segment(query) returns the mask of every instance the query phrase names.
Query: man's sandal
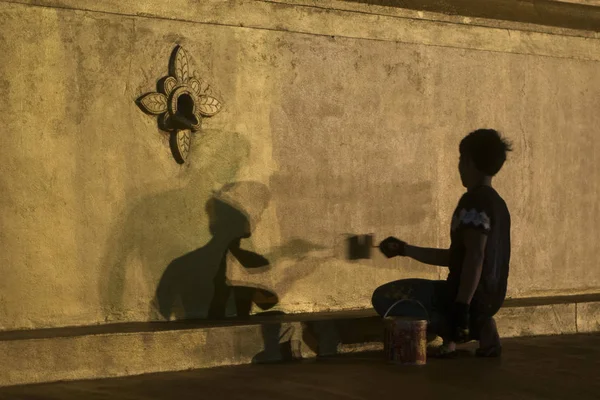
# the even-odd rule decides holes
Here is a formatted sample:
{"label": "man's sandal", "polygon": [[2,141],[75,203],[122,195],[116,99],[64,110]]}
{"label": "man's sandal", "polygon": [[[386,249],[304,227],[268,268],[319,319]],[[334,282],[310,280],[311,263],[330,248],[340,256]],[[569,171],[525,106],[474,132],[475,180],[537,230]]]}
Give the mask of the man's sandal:
{"label": "man's sandal", "polygon": [[428,351],[427,356],[432,358],[445,359],[453,359],[458,357],[458,353],[456,350],[450,351],[447,346],[441,345]]}

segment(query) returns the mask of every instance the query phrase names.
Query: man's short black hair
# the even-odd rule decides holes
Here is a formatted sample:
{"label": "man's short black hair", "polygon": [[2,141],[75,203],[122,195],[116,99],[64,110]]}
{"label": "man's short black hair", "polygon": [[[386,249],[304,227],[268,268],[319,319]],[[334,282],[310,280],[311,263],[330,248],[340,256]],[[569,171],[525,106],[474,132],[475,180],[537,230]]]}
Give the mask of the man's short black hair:
{"label": "man's short black hair", "polygon": [[502,167],[506,159],[507,152],[512,151],[511,144],[505,139],[495,130],[491,129],[478,129],[468,134],[460,143],[459,149],[461,157],[466,157],[472,160],[478,170],[490,176],[496,175]]}

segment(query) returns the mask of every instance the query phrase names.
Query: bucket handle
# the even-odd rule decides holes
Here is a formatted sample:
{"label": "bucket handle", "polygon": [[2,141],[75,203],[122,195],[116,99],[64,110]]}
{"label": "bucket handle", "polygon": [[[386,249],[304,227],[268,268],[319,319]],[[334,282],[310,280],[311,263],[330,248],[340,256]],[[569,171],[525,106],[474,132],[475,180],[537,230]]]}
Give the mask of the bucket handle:
{"label": "bucket handle", "polygon": [[418,304],[425,312],[427,316],[428,323],[430,319],[429,314],[427,310],[422,303],[417,300],[413,299],[400,299],[393,303],[387,310],[383,317],[384,318],[386,318],[391,310],[398,304],[405,301],[414,302]]}

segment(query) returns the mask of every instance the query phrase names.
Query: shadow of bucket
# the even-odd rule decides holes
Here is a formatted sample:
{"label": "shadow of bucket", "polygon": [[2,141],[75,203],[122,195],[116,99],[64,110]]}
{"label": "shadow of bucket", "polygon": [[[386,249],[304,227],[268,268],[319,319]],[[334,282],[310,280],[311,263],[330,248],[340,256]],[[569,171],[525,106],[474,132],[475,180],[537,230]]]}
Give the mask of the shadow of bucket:
{"label": "shadow of bucket", "polygon": [[419,318],[409,317],[388,317],[389,312],[399,303],[407,301],[416,303],[424,309],[427,315],[427,310],[420,302],[410,299],[401,299],[390,306],[384,316],[385,331],[384,336],[384,353],[386,358],[389,363],[401,365],[426,365],[426,359],[427,339],[426,337],[428,321]]}

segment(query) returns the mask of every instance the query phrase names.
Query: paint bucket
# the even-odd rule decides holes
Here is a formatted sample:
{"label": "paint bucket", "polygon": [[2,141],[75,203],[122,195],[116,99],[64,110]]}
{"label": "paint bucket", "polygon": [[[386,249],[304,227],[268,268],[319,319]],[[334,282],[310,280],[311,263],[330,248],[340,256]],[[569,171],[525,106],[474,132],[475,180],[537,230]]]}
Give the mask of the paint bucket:
{"label": "paint bucket", "polygon": [[347,257],[349,260],[370,259],[371,257],[373,247],[378,247],[373,245],[374,238],[372,234],[365,234],[361,235],[352,235],[347,237]]}
{"label": "paint bucket", "polygon": [[426,311],[425,307],[419,302],[415,300],[403,299],[394,303],[387,311],[384,316],[385,331],[384,336],[384,353],[386,358],[389,363],[403,365],[426,365],[426,353],[427,341],[426,337],[427,327],[427,321],[419,318],[407,317],[387,317],[392,308],[401,302],[410,301],[417,303]]}

